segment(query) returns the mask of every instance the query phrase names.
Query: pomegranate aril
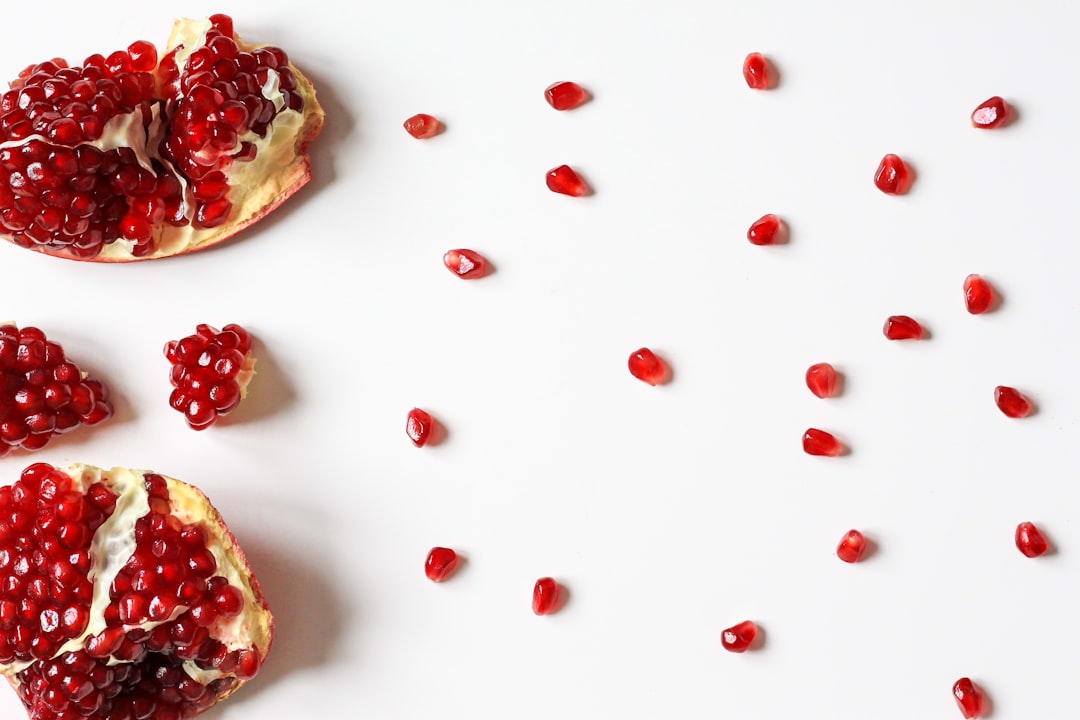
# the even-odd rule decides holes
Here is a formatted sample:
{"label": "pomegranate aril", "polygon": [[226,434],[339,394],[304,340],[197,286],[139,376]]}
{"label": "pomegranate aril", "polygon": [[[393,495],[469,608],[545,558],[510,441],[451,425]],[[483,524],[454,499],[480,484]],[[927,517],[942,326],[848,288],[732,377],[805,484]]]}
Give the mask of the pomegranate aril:
{"label": "pomegranate aril", "polygon": [[923,338],[925,331],[921,324],[917,321],[910,317],[905,315],[894,315],[887,318],[883,328],[883,332],[886,338],[890,340],[918,340]]}
{"label": "pomegranate aril", "polygon": [[962,677],[953,684],[953,695],[964,718],[969,720],[980,717],[983,711],[983,699],[981,689],[967,677]]}
{"label": "pomegranate aril", "polygon": [[900,157],[894,154],[886,154],[881,161],[874,177],[874,183],[883,193],[895,195],[905,193],[909,187],[910,179],[910,170]]}
{"label": "pomegranate aril", "polygon": [[866,551],[869,545],[867,540],[862,533],[857,530],[853,529],[847,532],[841,540],[836,550],[837,555],[843,562],[852,563],[858,562]]}
{"label": "pomegranate aril", "polygon": [[427,139],[435,136],[441,133],[443,129],[442,123],[432,115],[421,113],[410,117],[404,122],[403,126],[408,134],[417,139]]}
{"label": "pomegranate aril", "polygon": [[768,61],[761,53],[753,52],[746,56],[743,65],[743,76],[747,84],[751,89],[762,90],[771,88],[771,80]]}
{"label": "pomegranate aril", "polygon": [[406,433],[409,438],[416,447],[422,447],[429,442],[433,434],[435,422],[432,416],[427,412],[419,408],[412,408],[407,415],[406,428]]}
{"label": "pomegranate aril", "polygon": [[573,169],[566,165],[561,165],[549,171],[546,177],[547,187],[553,192],[574,197],[579,197],[591,194],[591,189],[585,182]]}
{"label": "pomegranate aril", "polygon": [[742,653],[749,649],[756,638],[758,630],[757,626],[753,621],[747,620],[730,627],[722,631],[721,636],[721,642],[724,649],[736,653]]}
{"label": "pomegranate aril", "polygon": [[1015,543],[1019,551],[1028,558],[1033,558],[1038,557],[1046,553],[1049,548],[1049,544],[1044,536],[1037,526],[1030,522],[1022,522],[1017,527],[1015,533]]}
{"label": "pomegranate aril", "polygon": [[988,282],[978,274],[970,274],[965,278],[964,287],[965,304],[968,312],[972,314],[980,314],[986,312],[990,307],[993,301],[994,295],[992,288]]}
{"label": "pomegranate aril", "polygon": [[986,129],[991,129],[1000,127],[1007,123],[1009,118],[1009,109],[1002,97],[994,96],[980,104],[973,112],[971,116],[972,125],[977,128]]}
{"label": "pomegranate aril", "polygon": [[844,450],[842,443],[832,434],[826,431],[810,427],[803,435],[803,448],[805,453],[816,456],[835,457],[841,455]]}
{"label": "pomegranate aril", "polygon": [[1031,414],[1033,406],[1029,399],[1013,387],[1005,386],[996,386],[994,393],[995,402],[1002,413],[1011,418],[1024,418]]}
{"label": "pomegranate aril", "polygon": [[472,250],[466,249],[454,249],[445,253],[443,257],[444,264],[452,273],[464,279],[477,279],[484,276],[487,271],[487,262],[484,257]]}
{"label": "pomegranate aril", "polygon": [[660,384],[666,379],[667,369],[665,365],[649,348],[643,347],[630,354],[628,361],[628,367],[631,375],[645,383],[654,386]]}
{"label": "pomegranate aril", "polygon": [[442,547],[434,547],[429,551],[425,563],[425,573],[428,579],[434,582],[441,582],[447,579],[457,567],[458,561],[458,555],[453,549]]}
{"label": "pomegranate aril", "polygon": [[588,93],[577,83],[566,81],[554,83],[545,89],[545,98],[549,105],[556,110],[563,111],[573,109],[585,103],[589,98]]}
{"label": "pomegranate aril", "polygon": [[752,244],[759,245],[772,245],[783,241],[784,231],[783,223],[777,215],[773,214],[766,214],[754,222],[747,231],[747,238]]}
{"label": "pomegranate aril", "polygon": [[814,395],[820,398],[829,398],[835,396],[838,385],[838,375],[833,366],[828,363],[818,363],[809,367],[805,375],[805,381],[807,386]]}
{"label": "pomegranate aril", "polygon": [[537,580],[534,585],[532,603],[533,612],[537,615],[547,615],[556,612],[559,608],[561,589],[559,584],[554,578],[544,577]]}

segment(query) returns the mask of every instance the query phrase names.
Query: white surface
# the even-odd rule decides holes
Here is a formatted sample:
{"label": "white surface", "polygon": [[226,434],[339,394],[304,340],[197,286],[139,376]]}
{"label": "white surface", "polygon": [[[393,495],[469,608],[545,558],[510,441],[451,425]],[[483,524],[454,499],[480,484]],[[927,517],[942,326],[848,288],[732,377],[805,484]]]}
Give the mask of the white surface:
{"label": "white surface", "polygon": [[[173,13],[229,12],[244,38],[279,44],[316,81],[329,121],[314,151],[315,181],[273,216],[225,247],[188,257],[111,268],[73,263],[2,245],[2,315],[41,327],[114,389],[118,417],[36,453],[0,460],[7,482],[32,460],[150,467],[204,487],[245,545],[278,617],[279,634],[265,673],[207,719],[382,718],[960,718],[949,688],[967,674],[990,693],[995,720],[1059,716],[1075,702],[1079,536],[1075,444],[1080,409],[1073,217],[1077,189],[1076,6],[1063,3],[832,3],[461,3],[195,2],[173,9],[105,0],[35,17],[40,3],[7,8],[2,75],[60,53],[74,60],[145,38],[163,44]],[[229,423],[195,434],[171,408],[162,344],[201,323],[243,323],[258,337],[260,360],[251,395]],[[918,172],[909,196],[885,197],[870,182],[882,154],[902,154]],[[976,318],[963,311],[961,284],[969,272],[983,273],[1006,298],[998,312]],[[441,267],[442,252],[458,246],[481,251],[498,269],[483,281],[461,282]],[[648,345],[672,363],[673,382],[651,389],[626,373],[629,352]],[[405,413],[416,405],[430,410],[449,431],[440,446],[416,450],[404,435]],[[546,574],[565,582],[571,598],[560,614],[538,619],[529,611],[532,582]],[[846,375],[844,396],[822,402],[802,385],[806,366],[830,360]],[[1007,130],[972,130],[969,113],[991,94],[1006,97],[1020,116]],[[468,560],[451,582],[433,586],[421,570],[431,545],[455,546]],[[543,174],[563,162],[579,168],[597,193],[579,200],[548,193]],[[749,617],[765,630],[765,647],[739,657],[720,648],[720,630]],[[837,460],[804,456],[799,437],[809,425],[834,430],[853,450]],[[787,246],[751,247],[745,229],[764,212],[780,213],[793,230]],[[750,92],[740,74],[749,51],[767,53],[783,75],[777,90]],[[541,98],[548,83],[578,80],[595,98],[575,112],[555,113]],[[1026,519],[1042,526],[1059,551],[1030,561],[1013,548],[1013,529]],[[995,384],[1016,385],[1039,404],[1037,416],[1009,421],[992,404]],[[903,345],[883,340],[881,322],[898,312],[923,320],[932,339]],[[855,567],[839,562],[833,547],[851,526],[872,536],[880,550]],[[400,123],[418,111],[442,117],[448,131],[425,143],[406,136]],[[14,694],[1,695],[0,715],[21,716]]]}

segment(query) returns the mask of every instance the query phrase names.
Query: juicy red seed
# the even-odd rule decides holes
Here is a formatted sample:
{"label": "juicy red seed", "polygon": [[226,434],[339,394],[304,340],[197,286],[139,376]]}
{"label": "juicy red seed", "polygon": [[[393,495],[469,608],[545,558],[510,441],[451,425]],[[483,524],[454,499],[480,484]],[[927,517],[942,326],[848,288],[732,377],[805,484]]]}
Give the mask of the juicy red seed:
{"label": "juicy red seed", "polygon": [[1049,549],[1049,545],[1046,539],[1037,526],[1030,522],[1022,522],[1017,527],[1015,533],[1015,543],[1019,551],[1028,558],[1033,558],[1038,557],[1046,553]]}
{"label": "juicy red seed", "polygon": [[466,279],[475,279],[485,276],[487,269],[487,262],[484,257],[472,250],[466,249],[454,249],[445,253],[443,257],[444,265],[457,276]]}
{"label": "juicy red seed", "polygon": [[532,607],[533,611],[536,615],[546,615],[551,614],[559,609],[560,591],[560,587],[556,580],[550,577],[544,577],[536,581],[533,591]]}
{"label": "juicy red seed", "polygon": [[835,436],[828,432],[814,428],[810,428],[803,434],[803,451],[810,455],[819,456],[834,457],[838,456],[843,452],[844,448],[842,444]]}
{"label": "juicy red seed", "polygon": [[573,109],[585,103],[589,98],[588,94],[579,84],[569,81],[555,83],[546,88],[544,95],[548,104],[556,110],[563,111]]}
{"label": "juicy red seed", "polygon": [[779,217],[774,214],[766,214],[754,222],[747,231],[747,238],[752,244],[759,245],[771,245],[780,242],[782,239],[783,224]]}
{"label": "juicy red seed", "polygon": [[830,363],[818,363],[809,367],[805,376],[806,385],[814,395],[820,398],[829,398],[835,396],[838,385],[838,374]]}
{"label": "juicy red seed", "polygon": [[421,113],[410,117],[403,124],[404,129],[413,137],[417,139],[425,139],[433,137],[441,133],[443,129],[442,123],[432,115]]}
{"label": "juicy red seed", "polygon": [[632,376],[652,386],[660,384],[666,379],[667,369],[664,363],[648,348],[643,347],[630,354],[628,361],[628,367]]}
{"label": "juicy red seed", "polygon": [[431,435],[434,428],[434,418],[427,412],[418,408],[414,408],[407,414],[406,431],[407,435],[416,447],[423,447],[431,439]]}
{"label": "juicy red seed", "polygon": [[858,562],[868,548],[868,542],[862,533],[857,530],[853,529],[847,532],[841,540],[836,550],[837,555],[843,562],[852,563]]}
{"label": "juicy red seed", "polygon": [[425,563],[425,574],[432,582],[442,582],[452,574],[458,563],[458,555],[453,549],[441,547],[433,547],[428,554]]}
{"label": "juicy red seed", "polygon": [[970,274],[965,278],[964,287],[965,304],[968,312],[972,314],[980,314],[986,312],[991,306],[994,295],[990,284],[983,278],[977,274]]}
{"label": "juicy red seed", "polygon": [[591,189],[579,175],[567,165],[562,165],[549,171],[546,177],[547,187],[553,192],[575,197],[579,197],[591,194]]}
{"label": "juicy red seed", "polygon": [[213,28],[230,38],[234,37],[234,28],[232,19],[229,15],[218,13],[209,16],[209,20]]}
{"label": "juicy red seed", "polygon": [[133,43],[126,49],[129,56],[132,70],[138,72],[151,72],[157,67],[157,51],[155,46],[151,42],[139,40]]}
{"label": "juicy red seed", "polygon": [[890,340],[920,340],[924,335],[924,328],[915,320],[909,316],[901,315],[887,317],[883,330],[885,337]]}
{"label": "juicy red seed", "polygon": [[752,621],[747,620],[737,624],[724,630],[721,635],[722,646],[727,650],[737,653],[745,652],[753,643],[757,635],[758,629],[756,624]]}
{"label": "juicy red seed", "polygon": [[1009,109],[1002,97],[994,96],[985,101],[974,110],[971,116],[972,125],[977,128],[988,129],[998,128],[1007,123],[1009,116]]}
{"label": "juicy red seed", "polygon": [[966,676],[956,681],[953,686],[953,695],[964,718],[970,720],[978,717],[982,714],[983,706],[982,691]]}
{"label": "juicy red seed", "polygon": [[771,81],[768,62],[764,56],[760,53],[755,52],[748,54],[744,61],[743,68],[743,75],[747,84],[751,89],[762,90],[771,88]]}
{"label": "juicy red seed", "polygon": [[216,609],[220,617],[233,617],[239,614],[243,608],[244,604],[244,599],[239,589],[230,585],[226,585],[214,592],[213,601]]}
{"label": "juicy red seed", "polygon": [[1033,407],[1029,399],[1014,388],[1006,386],[996,386],[994,393],[995,402],[1002,413],[1011,418],[1022,418],[1027,416],[1032,412]]}
{"label": "juicy red seed", "polygon": [[895,195],[905,193],[909,186],[910,180],[908,167],[900,157],[894,154],[888,154],[883,157],[874,177],[874,183],[883,193]]}

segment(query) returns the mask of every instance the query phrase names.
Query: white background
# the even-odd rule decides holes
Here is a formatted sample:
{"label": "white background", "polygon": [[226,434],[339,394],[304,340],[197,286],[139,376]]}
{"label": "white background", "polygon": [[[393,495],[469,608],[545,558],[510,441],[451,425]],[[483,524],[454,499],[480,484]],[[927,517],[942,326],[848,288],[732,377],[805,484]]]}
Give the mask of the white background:
{"label": "white background", "polygon": [[[192,2],[183,7],[108,1],[6,7],[0,73],[10,78],[32,61],[114,51],[141,37],[163,45],[173,16],[229,12],[245,39],[279,44],[316,83],[329,120],[314,150],[314,181],[272,216],[225,246],[192,256],[121,266],[92,266],[0,246],[0,315],[43,329],[114,390],[118,414],[111,422],[0,463],[6,482],[33,460],[151,468],[203,487],[243,542],[277,616],[279,633],[264,673],[207,718],[711,718],[956,719],[951,683],[968,675],[988,691],[995,720],[1050,717],[1073,711],[1080,542],[1076,445],[1080,405],[1076,228],[1080,51],[1075,4],[1006,3],[557,2]],[[163,344],[202,323],[243,323],[258,339],[259,362],[249,397],[228,422],[195,434],[171,408]],[[906,158],[918,174],[909,196],[885,197],[871,183],[879,159],[890,151]],[[649,345],[673,367],[670,384],[652,389],[627,374],[627,355]],[[475,248],[497,267],[489,278],[464,283],[441,267],[444,250]],[[998,312],[970,317],[962,304],[962,280],[981,272],[1005,298]],[[414,449],[403,430],[412,406],[428,408],[448,430],[440,446]],[[969,113],[988,96],[1003,95],[1019,112],[1010,128],[984,132],[970,127]],[[529,609],[533,581],[550,574],[566,585],[570,599],[559,614],[536,618]],[[565,162],[581,170],[596,194],[579,200],[547,192],[544,172]],[[842,397],[819,401],[802,384],[806,367],[832,361],[847,379]],[[558,79],[581,82],[595,98],[577,111],[556,113],[543,102],[543,88]],[[431,545],[454,546],[467,560],[450,582],[433,586],[421,568]],[[719,631],[746,618],[761,624],[765,646],[741,656],[722,650]],[[740,66],[749,51],[767,53],[782,74],[776,90],[749,91]],[[792,228],[787,246],[753,247],[745,229],[766,211],[780,214]],[[836,460],[805,456],[799,438],[809,425],[834,431],[852,450]],[[1039,406],[1033,418],[1008,420],[992,404],[996,384],[1017,386]],[[1058,551],[1029,561],[1012,544],[1017,522],[1039,523]],[[930,340],[890,344],[880,333],[885,316],[900,312],[925,322]],[[853,567],[834,557],[835,543],[852,526],[874,539],[878,551]],[[410,139],[400,124],[417,111],[442,117],[448,130],[430,141]],[[14,694],[2,695],[0,713],[20,717]]]}

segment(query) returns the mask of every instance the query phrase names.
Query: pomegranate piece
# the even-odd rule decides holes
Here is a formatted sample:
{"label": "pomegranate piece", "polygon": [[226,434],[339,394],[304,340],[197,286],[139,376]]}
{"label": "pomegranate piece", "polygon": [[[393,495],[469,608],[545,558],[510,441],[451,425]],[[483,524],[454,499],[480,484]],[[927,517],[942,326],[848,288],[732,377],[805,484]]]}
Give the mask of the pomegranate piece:
{"label": "pomegranate piece", "polygon": [[883,329],[885,337],[890,340],[918,340],[923,338],[925,332],[921,324],[909,316],[903,315],[895,315],[887,318]]}
{"label": "pomegranate piece", "polygon": [[909,170],[902,159],[894,154],[886,154],[880,163],[874,178],[874,183],[883,193],[895,195],[907,192],[910,181],[910,175]]}
{"label": "pomegranate piece", "polygon": [[843,561],[847,563],[854,563],[859,561],[868,548],[868,542],[862,533],[857,530],[853,529],[847,532],[841,540],[836,550],[837,556]]}
{"label": "pomegranate piece", "polygon": [[458,555],[453,549],[441,547],[435,547],[430,550],[425,562],[425,573],[429,580],[436,582],[441,582],[447,579],[456,569],[458,562]]}
{"label": "pomegranate piece", "polygon": [[591,194],[591,189],[577,173],[567,165],[562,165],[549,171],[546,177],[547,186],[553,192],[575,197],[579,197]]}
{"label": "pomegranate piece", "polygon": [[981,689],[977,686],[966,676],[956,681],[953,686],[953,695],[964,718],[969,719],[977,718],[983,713],[983,701]]}
{"label": "pomegranate piece", "polygon": [[802,439],[804,452],[810,455],[818,456],[835,457],[840,455],[844,449],[842,443],[832,434],[826,431],[814,428],[810,428],[805,431]]}
{"label": "pomegranate piece", "polygon": [[748,620],[737,624],[724,630],[721,635],[722,646],[728,651],[736,653],[742,653],[749,649],[756,637],[758,630],[757,625],[753,622]]}
{"label": "pomegranate piece", "polygon": [[970,274],[965,279],[963,287],[967,312],[974,314],[980,314],[986,312],[992,304],[994,295],[992,288],[986,280],[977,274]]}
{"label": "pomegranate piece", "polygon": [[1002,97],[994,96],[985,101],[974,110],[971,116],[972,125],[977,128],[986,129],[998,128],[1008,123],[1009,115],[1009,109]]}
{"label": "pomegranate piece", "polygon": [[648,348],[643,347],[635,351],[629,356],[628,365],[630,373],[636,378],[652,386],[656,386],[664,381],[667,374],[667,370],[663,362]]}
{"label": "pomegranate piece", "polygon": [[747,231],[747,238],[752,244],[759,245],[772,245],[781,241],[783,234],[783,223],[777,215],[773,214],[766,214],[754,222]]}
{"label": "pomegranate piece", "polygon": [[119,718],[179,719],[194,716],[231,694],[259,671],[271,645],[274,620],[240,547],[204,494],[190,485],[153,472],[74,465],[64,470],[40,462],[25,469],[13,485],[0,488],[0,515],[27,531],[0,537],[0,557],[11,560],[0,565],[0,583],[6,590],[0,605],[15,604],[23,610],[0,628],[0,667],[34,720],[81,718],[112,720]]}
{"label": "pomegranate piece", "polygon": [[559,585],[556,580],[550,577],[543,577],[536,581],[533,591],[532,610],[537,615],[548,615],[558,611],[561,591]]}
{"label": "pomegranate piece", "polygon": [[574,109],[585,103],[589,98],[589,94],[577,83],[566,81],[555,83],[546,88],[544,95],[549,105],[556,110],[561,111]]}
{"label": "pomegranate piece", "polygon": [[829,398],[835,396],[838,385],[838,375],[835,369],[828,363],[818,363],[809,367],[805,376],[805,381],[807,386],[813,394],[819,398]]}
{"label": "pomegranate piece", "polygon": [[1022,522],[1017,527],[1015,533],[1015,543],[1019,551],[1028,558],[1033,558],[1038,557],[1046,553],[1049,549],[1049,545],[1046,539],[1037,526],[1030,522]]}
{"label": "pomegranate piece", "polygon": [[421,113],[412,116],[405,121],[403,125],[408,134],[417,139],[425,139],[433,137],[441,133],[443,129],[442,123],[432,115]]}
{"label": "pomegranate piece", "polygon": [[167,342],[164,348],[164,355],[171,364],[170,379],[173,389],[169,401],[174,409],[184,414],[189,427],[196,430],[206,429],[216,422],[218,418],[232,412],[246,395],[248,385],[254,374],[255,359],[251,353],[251,336],[242,326],[234,324],[225,325],[220,331],[206,324],[199,324],[194,334],[181,339]]}
{"label": "pomegranate piece", "polygon": [[406,431],[407,435],[416,447],[422,447],[428,443],[433,433],[435,423],[433,417],[427,412],[418,408],[414,408],[407,414]]}
{"label": "pomegranate piece", "polygon": [[751,89],[760,90],[771,89],[771,81],[768,62],[762,53],[754,52],[747,55],[743,64],[743,75],[747,84]]}
{"label": "pomegranate piece", "polygon": [[483,277],[487,272],[487,262],[484,257],[472,250],[466,249],[453,249],[444,254],[443,261],[448,270],[463,279],[477,279]]}
{"label": "pomegranate piece", "polygon": [[1002,413],[1011,418],[1023,418],[1029,415],[1033,411],[1033,407],[1029,399],[1014,388],[1006,386],[996,386],[994,393],[995,402]]}
{"label": "pomegranate piece", "polygon": [[12,324],[0,324],[0,375],[4,383],[0,391],[0,457],[7,455],[14,449],[35,450],[42,448],[54,437],[84,425],[95,425],[111,417],[113,412],[105,385],[90,377],[65,355],[63,348],[35,327],[19,328]]}
{"label": "pomegranate piece", "polygon": [[276,207],[311,179],[307,146],[320,132],[324,116],[310,83],[278,47],[247,45],[233,32],[231,19],[220,14],[203,21],[178,20],[160,61],[154,44],[141,40],[107,56],[93,54],[77,66],[58,58],[27,67],[0,97],[0,235],[18,245],[52,255],[80,260],[133,261],[191,252],[226,240]]}

